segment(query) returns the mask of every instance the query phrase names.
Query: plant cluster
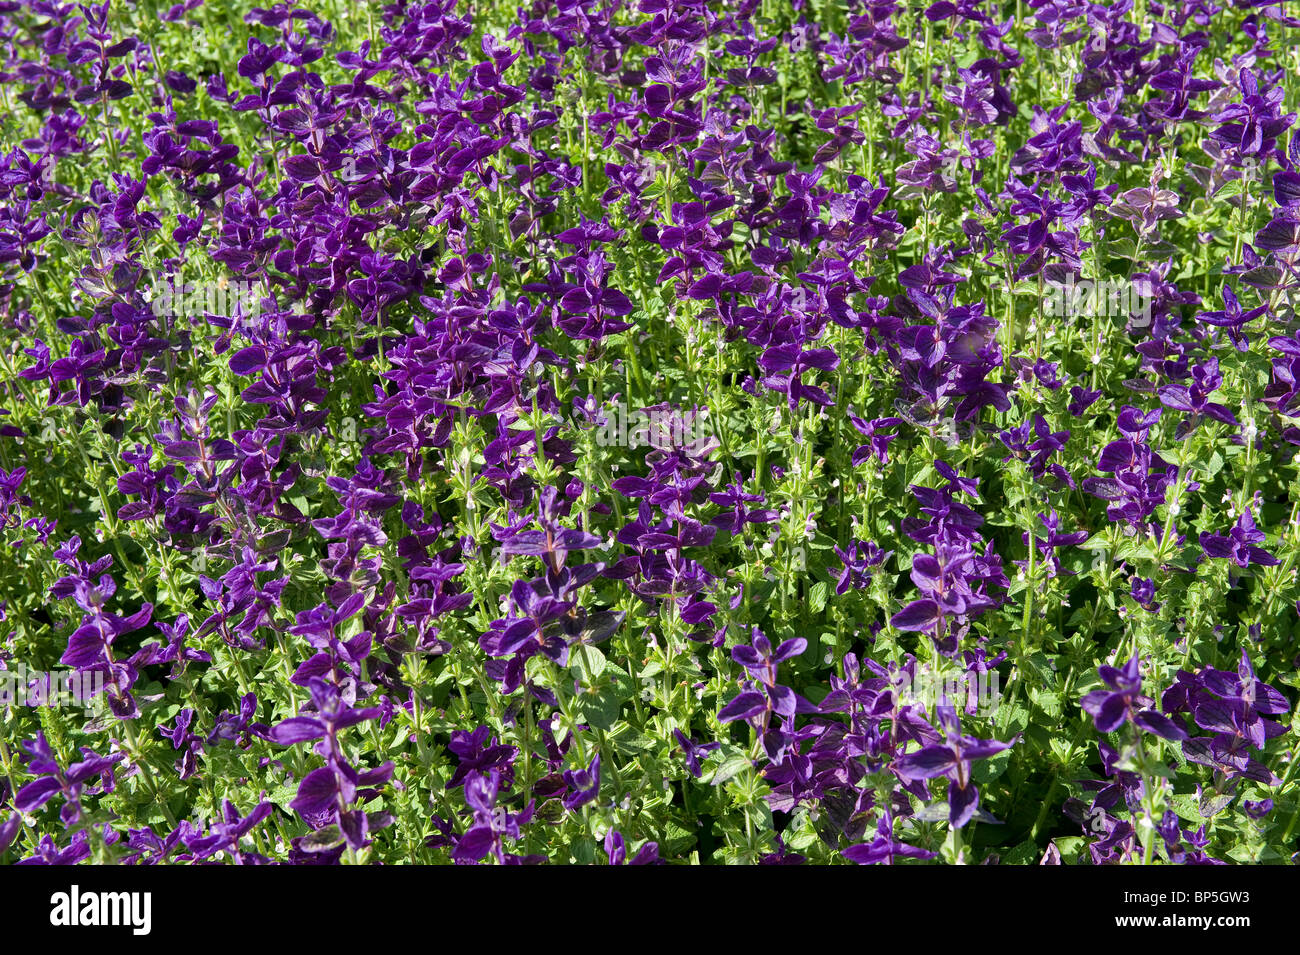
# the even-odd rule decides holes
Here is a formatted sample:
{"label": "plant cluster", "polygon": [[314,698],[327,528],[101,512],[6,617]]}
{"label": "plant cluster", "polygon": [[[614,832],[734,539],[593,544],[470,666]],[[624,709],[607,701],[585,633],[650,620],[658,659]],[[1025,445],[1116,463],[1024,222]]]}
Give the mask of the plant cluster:
{"label": "plant cluster", "polygon": [[562,0],[279,3],[1,0],[0,52],[0,673],[76,672],[96,693],[56,707],[0,682],[0,859],[21,864],[338,863],[1291,863],[1299,836],[1300,319],[1300,21],[1284,2],[1175,0]]}

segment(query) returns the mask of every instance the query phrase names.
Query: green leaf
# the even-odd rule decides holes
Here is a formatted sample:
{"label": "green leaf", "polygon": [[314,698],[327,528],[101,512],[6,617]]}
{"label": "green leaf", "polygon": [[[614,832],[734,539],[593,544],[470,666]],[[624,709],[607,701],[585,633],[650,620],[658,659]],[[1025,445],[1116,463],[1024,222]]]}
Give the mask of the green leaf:
{"label": "green leaf", "polygon": [[704,781],[714,786],[722,785],[751,766],[751,760],[742,752],[737,752],[724,758],[714,771],[704,776]]}
{"label": "green leaf", "polygon": [[597,850],[597,845],[594,840],[587,838],[580,838],[574,842],[572,849],[574,861],[579,864],[588,865],[595,863]]}
{"label": "green leaf", "polygon": [[1049,718],[1058,718],[1063,714],[1062,702],[1059,696],[1052,692],[1044,689],[1031,688],[1029,692],[1031,698],[1037,707]]}
{"label": "green leaf", "polygon": [[1071,837],[1060,837],[1051,840],[1060,853],[1062,861],[1068,863],[1072,860],[1076,860],[1085,847],[1086,841],[1083,837],[1073,836]]}
{"label": "green leaf", "polygon": [[634,681],[625,671],[614,665],[608,664],[603,667],[602,675],[595,691],[582,694],[579,698],[580,708],[585,720],[593,726],[603,730],[611,730],[621,714],[623,704],[630,699],[634,689]]}
{"label": "green leaf", "polygon": [[819,837],[815,830],[805,830],[788,839],[786,843],[789,848],[796,851],[800,851],[811,847],[818,841]]}
{"label": "green leaf", "polygon": [[813,585],[810,591],[809,598],[810,611],[815,614],[821,612],[826,605],[828,597],[829,587],[827,583],[822,580]]}
{"label": "green leaf", "polygon": [[572,649],[569,666],[579,672],[580,678],[584,684],[593,685],[606,668],[606,659],[604,655],[598,648],[587,646],[577,646]]}
{"label": "green leaf", "polygon": [[1057,673],[1053,668],[1051,659],[1044,653],[1040,651],[1036,651],[1028,657],[1028,662],[1041,681],[1043,687],[1054,687],[1058,681]]}
{"label": "green leaf", "polygon": [[296,788],[292,786],[283,785],[275,788],[269,795],[270,801],[290,815],[294,815],[294,811],[289,804],[297,797]]}
{"label": "green leaf", "polygon": [[1246,353],[1239,356],[1243,366],[1243,372],[1252,374],[1254,378],[1254,385],[1257,390],[1261,391],[1267,387],[1271,378],[1271,362],[1265,357],[1251,353]]}
{"label": "green leaf", "polygon": [[1243,194],[1246,188],[1244,180],[1239,178],[1230,181],[1224,184],[1213,196],[1217,199],[1225,199],[1235,197]]}
{"label": "green leaf", "polygon": [[659,661],[655,660],[646,665],[643,670],[638,673],[637,678],[643,680],[652,678],[663,671],[663,664]]}
{"label": "green leaf", "polygon": [[328,851],[343,844],[344,839],[338,824],[332,824],[308,834],[300,840],[299,845],[305,852],[314,853]]}
{"label": "green leaf", "polygon": [[1042,854],[1038,847],[1032,839],[1028,839],[1012,848],[1001,856],[1001,864],[1012,865],[1034,865],[1040,860]]}
{"label": "green leaf", "polygon": [[989,758],[973,762],[971,770],[972,778],[978,783],[989,783],[1001,776],[1008,768],[1012,751],[1008,749],[995,754]]}
{"label": "green leaf", "polygon": [[1106,246],[1107,253],[1112,256],[1132,260],[1136,255],[1137,251],[1136,244],[1133,239],[1127,238],[1120,238],[1120,239],[1112,241]]}
{"label": "green leaf", "polygon": [[664,837],[660,846],[661,855],[679,856],[684,854],[695,844],[697,840],[695,835],[675,822],[670,820],[665,826]]}
{"label": "green leaf", "polygon": [[1238,845],[1229,851],[1227,854],[1229,858],[1238,863],[1247,864],[1258,861],[1258,849],[1252,847],[1247,845]]}
{"label": "green leaf", "polygon": [[994,723],[1000,737],[1005,737],[1024,730],[1029,723],[1029,713],[1024,707],[1016,705],[1009,706],[1004,705],[997,708],[994,718]]}
{"label": "green leaf", "polygon": [[1211,818],[1226,809],[1236,797],[1235,785],[1230,792],[1220,794],[1212,791],[1203,794],[1199,802],[1198,809],[1199,815],[1204,818]]}
{"label": "green leaf", "polygon": [[1200,824],[1202,820],[1197,798],[1194,794],[1181,794],[1170,797],[1170,805],[1179,818],[1186,821]]}
{"label": "green leaf", "polygon": [[627,723],[619,723],[615,729],[617,735],[611,735],[609,739],[614,748],[624,755],[635,756],[654,751],[660,745],[660,741],[652,737],[636,733]]}
{"label": "green leaf", "polygon": [[1105,550],[1111,545],[1105,533],[1100,532],[1093,535],[1087,540],[1077,546],[1082,550]]}

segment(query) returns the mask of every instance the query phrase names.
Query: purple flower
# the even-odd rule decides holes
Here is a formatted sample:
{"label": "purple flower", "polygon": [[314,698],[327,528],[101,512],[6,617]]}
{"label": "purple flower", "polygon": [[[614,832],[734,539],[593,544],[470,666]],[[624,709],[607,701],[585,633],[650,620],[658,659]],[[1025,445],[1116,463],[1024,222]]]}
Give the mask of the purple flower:
{"label": "purple flower", "polygon": [[[69,765],[66,770],[60,767],[42,731],[38,731],[36,738],[22,743],[28,771],[38,777],[20,788],[13,796],[13,806],[21,812],[33,812],[57,795],[64,801],[60,815],[65,826],[71,827],[81,819],[82,809],[80,802],[82,796],[110,792],[114,787],[113,767],[125,759],[125,754],[120,752],[107,757],[99,756],[87,747],[81,747],[82,760]],[[96,776],[101,777],[97,783],[87,785]]]}
{"label": "purple flower", "polygon": [[311,716],[290,717],[267,732],[267,738],[282,745],[318,740],[315,750],[326,760],[325,766],[312,770],[301,779],[295,799],[289,804],[316,830],[332,824],[337,825],[341,840],[354,850],[369,844],[368,831],[388,824],[393,820],[386,814],[368,814],[357,806],[379,794],[380,790],[364,788],[384,784],[393,776],[394,764],[389,761],[374,769],[358,770],[346,758],[338,737],[341,730],[364,721],[381,717],[383,710],[378,707],[358,709],[347,704],[338,688],[314,676],[309,682]]}
{"label": "purple flower", "polygon": [[4,853],[14,841],[21,826],[22,820],[18,812],[8,814],[4,821],[0,823],[0,854]]}
{"label": "purple flower", "polygon": [[1212,534],[1204,532],[1200,534],[1199,541],[1206,557],[1214,559],[1231,559],[1238,567],[1245,568],[1251,565],[1272,566],[1279,563],[1279,559],[1257,545],[1266,541],[1266,535],[1257,529],[1251,511],[1245,510],[1239,517],[1227,535]]}
{"label": "purple flower", "polygon": [[[1243,328],[1268,310],[1267,304],[1247,311],[1242,309],[1236,295],[1229,286],[1225,285],[1223,289],[1224,310],[1198,313],[1197,320],[1226,329],[1231,340],[1238,351],[1247,352],[1249,343],[1242,333]],[[1217,372],[1217,360],[1212,361]]]}
{"label": "purple flower", "polygon": [[696,744],[685,734],[679,729],[674,728],[674,734],[684,753],[688,768],[694,778],[700,778],[702,774],[699,759],[720,748],[721,743],[716,741],[703,744]]}
{"label": "purple flower", "polygon": [[1073,417],[1081,417],[1088,408],[1104,393],[1100,390],[1092,390],[1079,386],[1072,386],[1070,390],[1071,400],[1067,409],[1069,414]]}
{"label": "purple flower", "polygon": [[852,846],[841,853],[848,859],[858,864],[892,864],[894,857],[899,856],[906,858],[929,859],[936,857],[934,852],[906,844],[895,838],[893,834],[893,816],[886,812],[881,817],[877,826],[877,836],[872,842]]}
{"label": "purple flower", "polygon": [[1081,700],[1082,708],[1093,717],[1096,728],[1103,733],[1114,732],[1130,720],[1140,729],[1170,740],[1178,741],[1187,739],[1188,735],[1184,729],[1168,717],[1151,708],[1152,701],[1141,694],[1142,681],[1139,660],[1136,654],[1127,662],[1122,670],[1106,665],[1099,667],[1098,672],[1107,688],[1087,693]]}
{"label": "purple flower", "polygon": [[587,768],[571,771],[565,771],[563,775],[564,782],[570,792],[562,800],[566,809],[574,810],[597,799],[600,786],[600,755],[596,754]]}
{"label": "purple flower", "polygon": [[1230,778],[1245,777],[1271,786],[1281,783],[1266,766],[1251,755],[1252,750],[1262,750],[1267,740],[1282,734],[1286,728],[1270,717],[1289,712],[1290,704],[1281,693],[1258,679],[1244,649],[1236,674],[1208,667],[1195,674],[1180,670],[1162,698],[1162,706],[1169,712],[1189,712],[1198,727],[1215,735],[1188,739],[1183,744],[1184,755],[1190,761],[1214,767]]}
{"label": "purple flower", "polygon": [[757,360],[765,375],[762,382],[767,388],[787,394],[790,411],[795,413],[799,400],[806,399],[824,407],[834,403],[822,388],[803,384],[802,376],[811,370],[831,371],[838,367],[840,359],[832,349],[803,349],[797,344],[771,346]]}
{"label": "purple flower", "polygon": [[1136,603],[1148,612],[1156,613],[1161,605],[1154,600],[1156,591],[1155,583],[1151,579],[1134,577],[1131,584],[1131,595]]}
{"label": "purple flower", "polygon": [[868,586],[873,576],[872,569],[881,566],[892,555],[893,551],[884,551],[873,542],[856,540],[849,542],[847,552],[837,546],[833,548],[836,555],[840,558],[842,565],[835,592],[839,596],[851,589],[861,589]]}
{"label": "purple flower", "polygon": [[1224,405],[1210,402],[1208,396],[1222,385],[1223,380],[1218,370],[1218,359],[1212,359],[1192,368],[1193,381],[1190,386],[1171,384],[1160,387],[1159,396],[1162,404],[1173,409],[1208,416],[1229,425],[1237,425],[1236,419]]}
{"label": "purple flower", "polygon": [[271,802],[263,800],[245,817],[241,817],[233,804],[228,800],[223,800],[222,818],[212,824],[206,833],[191,829],[180,837],[188,852],[189,858],[195,860],[208,859],[222,851],[229,852],[237,865],[249,862],[265,861],[265,857],[246,852],[241,846],[242,839],[272,813],[274,808]]}
{"label": "purple flower", "polygon": [[751,510],[746,505],[764,502],[764,494],[748,494],[743,491],[743,483],[738,473],[733,483],[722,492],[709,494],[710,501],[726,509],[710,522],[715,526],[725,530],[734,535],[739,535],[747,524],[756,524],[771,523],[777,519],[777,511],[770,509]]}
{"label": "purple flower", "polygon": [[507,789],[514,778],[513,762],[518,752],[517,747],[499,744],[487,726],[480,726],[472,732],[453,730],[447,747],[459,760],[456,770],[446,785],[447,790],[461,786],[470,773],[496,772]]}
{"label": "purple flower", "polygon": [[650,841],[645,842],[630,863],[627,861],[625,841],[622,835],[618,831],[611,829],[607,834],[604,841],[604,848],[611,865],[651,865],[660,863],[658,844]]}
{"label": "purple flower", "polygon": [[727,704],[719,714],[719,720],[724,723],[744,719],[766,731],[773,712],[790,721],[798,713],[816,712],[817,707],[789,688],[777,683],[777,669],[780,663],[793,658],[804,652],[808,642],[802,638],[795,638],[785,641],[774,651],[768,638],[755,627],[751,634],[752,646],[740,644],[732,648],[732,659],[743,666],[752,678],[746,685],[756,688],[745,690]]}
{"label": "purple flower", "polygon": [[960,828],[966,825],[974,815],[979,803],[978,791],[971,778],[971,761],[986,758],[1011,747],[1016,741],[981,740],[961,734],[956,710],[947,702],[938,704],[938,713],[947,738],[944,742],[931,744],[895,760],[891,767],[903,779],[930,779],[944,776],[951,781],[948,792],[949,822],[953,828]]}
{"label": "purple flower", "polygon": [[532,819],[535,805],[531,800],[521,813],[511,813],[497,805],[501,779],[495,770],[485,774],[474,772],[467,777],[464,787],[465,799],[472,812],[472,824],[455,842],[451,858],[457,864],[472,864],[480,861],[490,853],[502,864],[530,864],[543,860],[539,857],[514,855],[505,851],[505,840],[516,842],[521,838],[522,830]]}

